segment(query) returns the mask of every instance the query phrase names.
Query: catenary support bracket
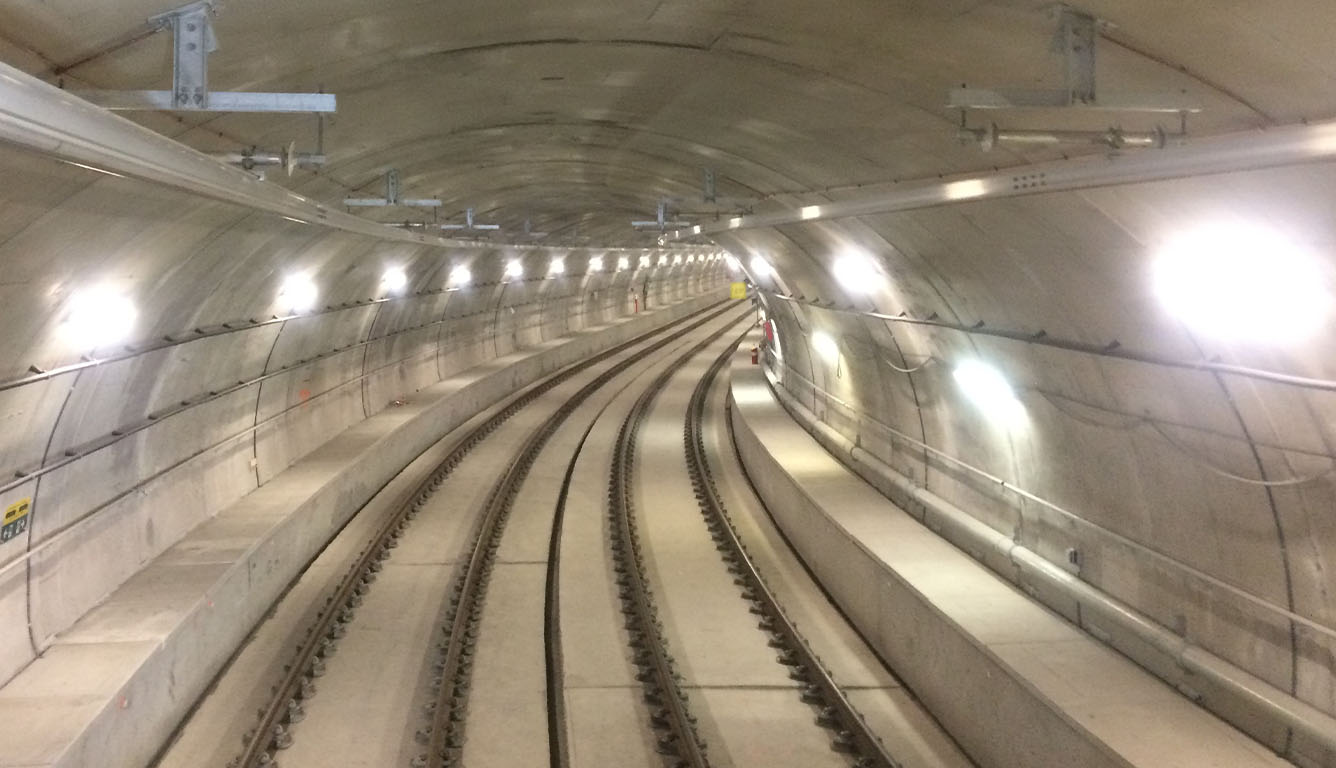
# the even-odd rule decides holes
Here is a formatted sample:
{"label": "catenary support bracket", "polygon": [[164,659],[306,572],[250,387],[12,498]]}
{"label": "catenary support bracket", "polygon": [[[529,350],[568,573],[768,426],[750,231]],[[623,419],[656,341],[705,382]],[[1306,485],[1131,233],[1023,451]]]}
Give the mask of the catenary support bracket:
{"label": "catenary support bracket", "polygon": [[1097,93],[1096,82],[1097,44],[1101,20],[1085,12],[1063,5],[1058,8],[1059,23],[1053,45],[1065,58],[1065,89],[1021,89],[1011,88],[989,89],[962,87],[948,91],[948,106],[953,109],[1039,109],[1078,108],[1112,111],[1173,113],[1180,114],[1202,112],[1201,103],[1179,93]]}
{"label": "catenary support bracket", "polygon": [[176,9],[151,17],[148,22],[156,28],[170,30],[173,36],[173,87],[171,91],[150,90],[130,91],[95,90],[76,92],[80,97],[108,110],[175,111],[323,113],[336,111],[336,98],[333,94],[307,93],[211,92],[208,85],[208,55],[219,48],[212,24],[216,0],[199,0]]}

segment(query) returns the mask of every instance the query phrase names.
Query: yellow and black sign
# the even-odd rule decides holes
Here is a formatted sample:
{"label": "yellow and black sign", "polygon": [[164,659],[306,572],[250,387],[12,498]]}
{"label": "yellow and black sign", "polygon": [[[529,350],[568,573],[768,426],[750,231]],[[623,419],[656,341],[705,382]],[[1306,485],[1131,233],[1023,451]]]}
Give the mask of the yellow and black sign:
{"label": "yellow and black sign", "polygon": [[747,298],[747,294],[746,283],[742,282],[732,282],[730,289],[730,298],[735,300]]}
{"label": "yellow and black sign", "polygon": [[26,497],[8,506],[5,510],[3,520],[3,525],[0,529],[0,543],[6,542],[27,530],[28,518],[31,506],[31,497]]}

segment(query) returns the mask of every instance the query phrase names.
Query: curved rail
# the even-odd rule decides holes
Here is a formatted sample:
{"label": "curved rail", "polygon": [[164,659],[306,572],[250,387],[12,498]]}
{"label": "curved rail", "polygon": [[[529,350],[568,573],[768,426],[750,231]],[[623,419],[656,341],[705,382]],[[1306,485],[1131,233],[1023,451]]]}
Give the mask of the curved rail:
{"label": "curved rail", "polygon": [[[501,410],[476,427],[461,439],[434,471],[396,506],[398,510],[386,519],[346,575],[326,599],[325,606],[309,629],[266,706],[261,709],[257,726],[246,735],[242,752],[228,764],[233,768],[271,768],[274,764],[273,753],[292,744],[290,726],[304,718],[302,703],[316,693],[314,679],[324,674],[325,661],[331,655],[376,575],[412,519],[468,452],[492,432],[538,397],[580,371],[644,342],[666,330],[661,328],[636,337],[568,368],[526,389]],[[659,343],[678,337],[728,311],[727,302],[712,306],[715,311],[677,331]],[[667,328],[689,322],[688,316],[670,324]]]}
{"label": "curved rail", "polygon": [[[759,616],[759,627],[771,635],[770,645],[778,650],[778,662],[790,667],[789,677],[802,684],[801,698],[818,709],[817,723],[834,732],[832,748],[855,756],[855,765],[861,768],[900,768],[900,764],[887,752],[881,741],[871,730],[785,612],[748,554],[719,494],[704,446],[703,416],[709,390],[714,380],[735,351],[737,345],[730,345],[714,362],[697,384],[690,398],[683,430],[687,466],[698,502],[710,532],[742,591],[742,596],[752,603],[752,612]],[[749,329],[738,338],[739,343],[749,333]]]}
{"label": "curved rail", "polygon": [[[473,661],[487,588],[510,511],[525,479],[549,439],[573,412],[594,393],[648,354],[684,336],[730,310],[726,308],[686,326],[656,341],[654,345],[611,367],[586,384],[531,433],[514,460],[490,490],[473,541],[471,552],[455,585],[444,621],[439,680],[435,685],[435,699],[428,705],[432,721],[424,730],[428,737],[427,752],[414,760],[414,768],[448,768],[460,764],[463,750]],[[556,728],[549,736],[555,767],[566,764],[564,723],[557,717],[549,717],[549,728]],[[559,635],[546,632],[545,643],[559,642]],[[553,650],[549,647],[546,655],[550,663]]]}
{"label": "curved rail", "polygon": [[636,402],[621,425],[614,450],[609,486],[609,510],[616,582],[638,671],[637,678],[644,686],[644,698],[651,708],[650,723],[660,733],[656,750],[672,759],[676,768],[708,768],[707,746],[698,733],[663,633],[646,572],[634,515],[633,475],[637,437],[653,403],[677,369],[725,333],[726,326],[686,351],[650,384]]}

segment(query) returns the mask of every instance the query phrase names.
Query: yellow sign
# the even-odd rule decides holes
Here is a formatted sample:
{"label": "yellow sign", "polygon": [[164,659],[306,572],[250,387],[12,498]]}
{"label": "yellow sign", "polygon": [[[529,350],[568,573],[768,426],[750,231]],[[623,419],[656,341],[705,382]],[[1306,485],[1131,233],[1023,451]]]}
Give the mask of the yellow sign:
{"label": "yellow sign", "polygon": [[732,282],[730,289],[730,299],[746,299],[747,297],[746,284],[742,282]]}
{"label": "yellow sign", "polygon": [[24,532],[27,528],[27,519],[31,506],[31,497],[26,497],[8,506],[4,511],[3,523],[0,527],[0,542],[5,542]]}

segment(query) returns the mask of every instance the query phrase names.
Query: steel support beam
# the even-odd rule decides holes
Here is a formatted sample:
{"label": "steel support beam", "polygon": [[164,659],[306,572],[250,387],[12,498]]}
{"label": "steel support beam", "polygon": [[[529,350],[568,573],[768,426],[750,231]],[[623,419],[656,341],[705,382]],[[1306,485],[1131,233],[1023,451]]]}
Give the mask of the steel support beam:
{"label": "steel support beam", "polygon": [[879,192],[868,191],[836,201],[826,201],[773,212],[741,216],[672,232],[675,239],[747,229],[921,209],[976,200],[1001,199],[1048,193],[1247,171],[1336,160],[1336,121],[1201,138],[1188,145],[1170,146],[1155,152],[1113,152],[946,179],[898,182]]}
{"label": "steel support beam", "polygon": [[444,246],[460,245],[454,241],[407,232],[343,213],[271,183],[263,182],[247,171],[226,164],[81,99],[6,64],[0,63],[0,141],[68,162],[139,179],[211,199],[378,239]]}
{"label": "steel support beam", "polygon": [[210,92],[199,106],[178,107],[179,92],[156,90],[141,91],[76,91],[80,97],[105,109],[117,111],[158,111],[175,110],[209,112],[328,113],[336,112],[336,96],[332,94],[310,93],[225,92]]}

